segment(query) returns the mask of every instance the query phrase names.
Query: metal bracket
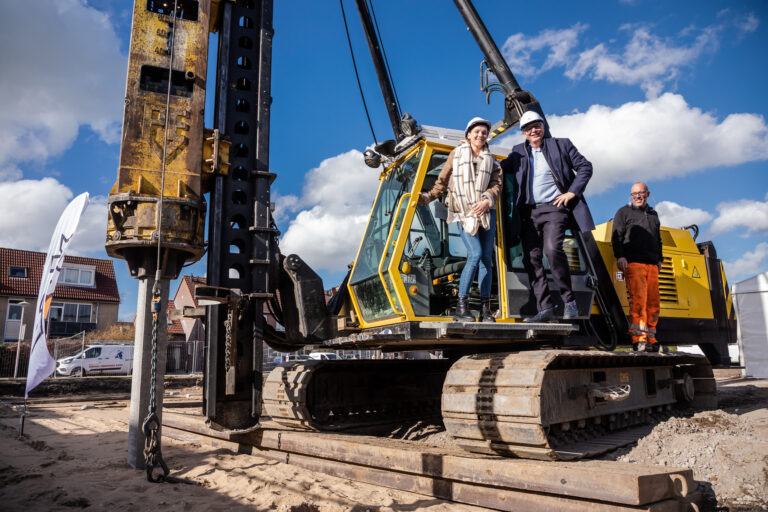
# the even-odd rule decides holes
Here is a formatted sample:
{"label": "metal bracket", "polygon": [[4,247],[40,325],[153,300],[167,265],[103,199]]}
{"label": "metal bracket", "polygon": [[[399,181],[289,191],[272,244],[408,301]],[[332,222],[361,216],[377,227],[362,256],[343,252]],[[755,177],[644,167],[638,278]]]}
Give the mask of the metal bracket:
{"label": "metal bracket", "polygon": [[202,170],[205,173],[227,175],[229,171],[230,164],[228,158],[231,144],[228,138],[220,133],[218,129],[204,129],[203,159]]}

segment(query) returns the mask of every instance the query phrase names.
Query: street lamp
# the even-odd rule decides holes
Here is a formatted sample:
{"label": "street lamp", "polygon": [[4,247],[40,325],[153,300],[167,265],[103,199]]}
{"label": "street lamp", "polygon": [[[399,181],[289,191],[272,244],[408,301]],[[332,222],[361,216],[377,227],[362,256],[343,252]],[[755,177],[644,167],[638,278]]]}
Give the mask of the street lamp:
{"label": "street lamp", "polygon": [[25,307],[30,303],[23,301],[17,304],[22,308],[20,320],[19,331],[17,339],[17,348],[15,361],[14,372],[14,378],[17,378],[21,346],[22,339],[25,332],[24,325],[24,315]]}

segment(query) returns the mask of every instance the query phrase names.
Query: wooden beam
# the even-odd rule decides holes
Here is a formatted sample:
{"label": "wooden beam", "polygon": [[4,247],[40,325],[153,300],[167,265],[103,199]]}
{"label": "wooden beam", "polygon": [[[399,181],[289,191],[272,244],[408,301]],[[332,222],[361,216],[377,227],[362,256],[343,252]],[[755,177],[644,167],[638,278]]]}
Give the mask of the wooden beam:
{"label": "wooden beam", "polygon": [[600,501],[616,506],[627,505],[626,510],[672,510],[668,502],[680,503],[695,486],[691,470],[606,461],[548,462],[485,456],[426,446],[396,440],[359,436],[267,429],[239,435],[215,431],[205,426],[200,417],[168,413],[163,417],[166,426],[216,438],[230,443],[233,451],[263,456],[296,464],[311,470],[462,502],[495,508],[507,509],[505,500],[513,500],[519,510],[540,510],[529,503],[530,496],[536,496],[537,503],[546,503],[547,510],[562,509],[560,501],[552,501],[552,496],[577,503]]}

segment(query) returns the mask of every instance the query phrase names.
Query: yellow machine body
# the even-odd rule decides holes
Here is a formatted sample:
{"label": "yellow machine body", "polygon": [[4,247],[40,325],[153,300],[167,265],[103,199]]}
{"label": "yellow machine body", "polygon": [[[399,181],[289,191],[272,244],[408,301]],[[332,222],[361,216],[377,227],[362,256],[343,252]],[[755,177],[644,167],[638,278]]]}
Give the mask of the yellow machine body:
{"label": "yellow machine body", "polygon": [[[204,228],[206,209],[201,175],[203,163],[205,85],[207,66],[210,0],[179,1],[179,13],[175,16],[163,11],[162,3],[135,0],[127,76],[121,147],[117,180],[110,192],[106,249],[109,256],[126,259],[133,276],[140,277],[156,267],[156,259],[152,247],[156,248],[159,235],[162,248],[162,266],[167,277],[175,277],[185,262],[199,260],[204,252]],[[158,214],[162,196],[162,223]]]}

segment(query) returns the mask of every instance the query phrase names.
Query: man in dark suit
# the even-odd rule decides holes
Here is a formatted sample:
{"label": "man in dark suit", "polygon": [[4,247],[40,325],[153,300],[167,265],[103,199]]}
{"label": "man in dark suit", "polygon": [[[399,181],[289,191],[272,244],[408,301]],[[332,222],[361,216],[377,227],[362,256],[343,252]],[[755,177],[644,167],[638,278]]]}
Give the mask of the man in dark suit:
{"label": "man in dark suit", "polygon": [[547,137],[543,118],[536,112],[530,111],[523,114],[519,123],[527,142],[517,145],[501,164],[505,173],[513,173],[515,181],[514,205],[520,220],[520,233],[524,251],[523,260],[537,303],[538,314],[524,320],[528,322],[549,322],[557,318],[547,284],[547,280],[543,264],[543,254],[547,256],[553,280],[559,289],[564,306],[563,319],[577,318],[579,314],[572,288],[568,261],[562,246],[566,229],[572,227],[571,216],[581,231],[590,231],[595,228],[592,216],[583,197],[583,193],[592,174],[592,165],[576,148],[569,139]]}

